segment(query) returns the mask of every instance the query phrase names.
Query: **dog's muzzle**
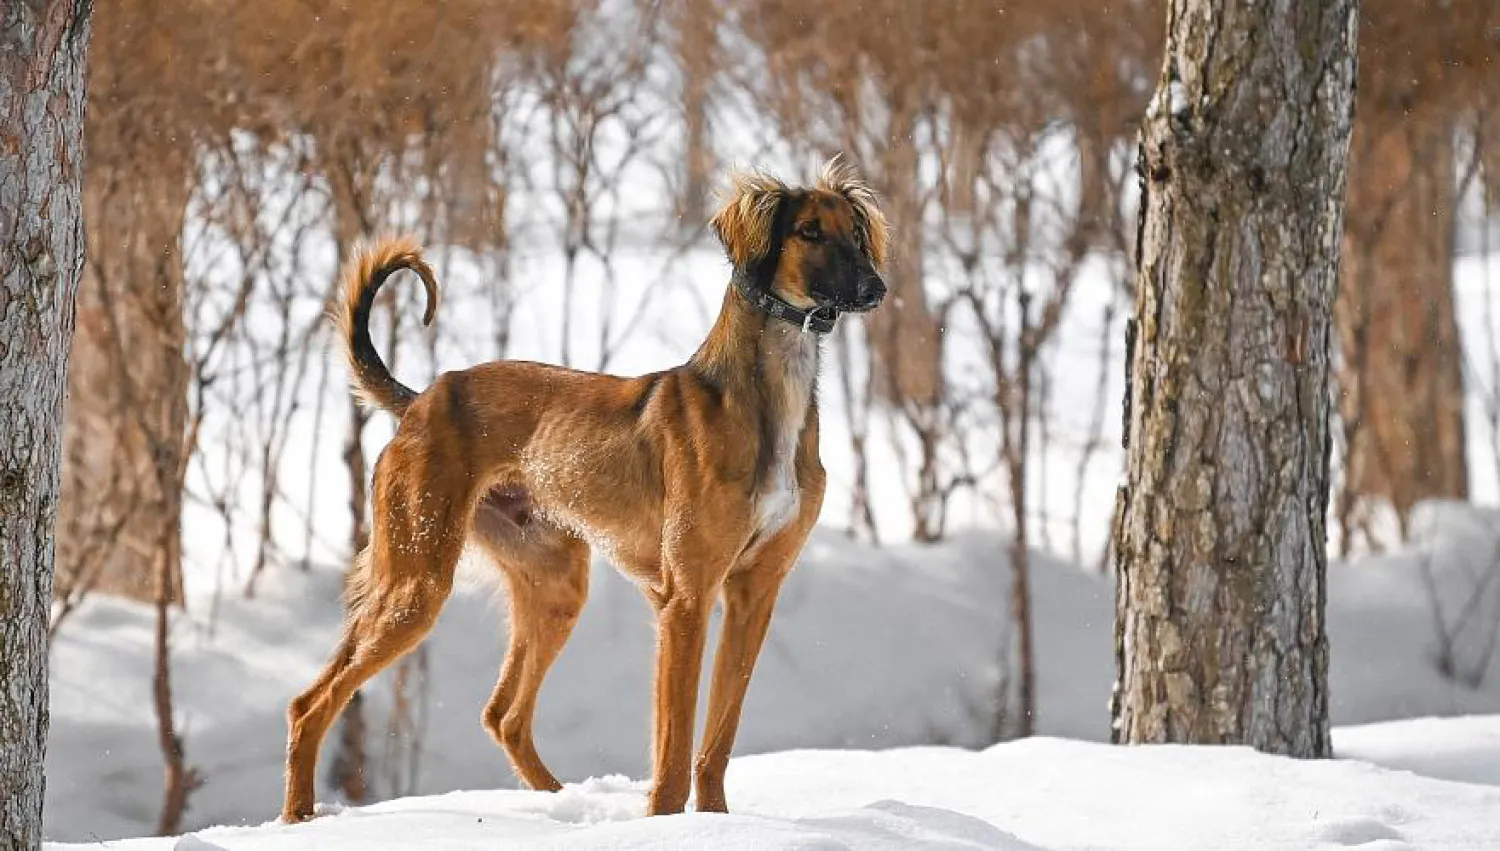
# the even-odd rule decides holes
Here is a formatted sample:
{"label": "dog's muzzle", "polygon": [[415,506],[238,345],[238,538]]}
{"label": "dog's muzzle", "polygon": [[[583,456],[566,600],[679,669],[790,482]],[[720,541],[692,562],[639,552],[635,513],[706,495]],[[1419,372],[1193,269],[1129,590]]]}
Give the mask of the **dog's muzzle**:
{"label": "dog's muzzle", "polygon": [[870,274],[862,278],[856,291],[856,296],[854,304],[839,308],[847,312],[866,312],[874,309],[880,305],[887,293],[887,288],[883,280],[877,275]]}

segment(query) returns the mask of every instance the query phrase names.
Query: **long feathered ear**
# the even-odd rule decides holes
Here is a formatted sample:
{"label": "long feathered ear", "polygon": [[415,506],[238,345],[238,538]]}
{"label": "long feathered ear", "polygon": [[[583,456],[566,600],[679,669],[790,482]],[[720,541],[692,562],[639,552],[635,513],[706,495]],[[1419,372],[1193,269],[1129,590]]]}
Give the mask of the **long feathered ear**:
{"label": "long feathered ear", "polygon": [[790,192],[784,183],[760,171],[737,171],[730,174],[730,190],[723,205],[710,223],[736,268],[745,269],[765,258],[770,253],[777,211]]}
{"label": "long feathered ear", "polygon": [[839,155],[834,155],[824,167],[818,179],[818,187],[823,190],[840,194],[848,200],[854,211],[855,226],[874,266],[882,267],[886,258],[889,235],[887,221],[878,206],[878,199],[875,193],[853,168],[844,162]]}

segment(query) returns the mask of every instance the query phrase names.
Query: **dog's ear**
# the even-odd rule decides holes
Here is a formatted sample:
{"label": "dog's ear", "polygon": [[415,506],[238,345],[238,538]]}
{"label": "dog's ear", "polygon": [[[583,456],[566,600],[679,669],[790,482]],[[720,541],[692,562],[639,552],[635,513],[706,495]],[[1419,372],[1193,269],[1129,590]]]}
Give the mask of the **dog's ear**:
{"label": "dog's ear", "polygon": [[790,193],[788,187],[780,181],[759,171],[734,171],[730,177],[730,190],[723,205],[709,223],[723,245],[728,256],[737,269],[749,269],[768,257],[773,247],[774,230],[778,212]]}
{"label": "dog's ear", "polygon": [[842,195],[853,207],[856,231],[873,265],[878,268],[882,267],[886,258],[889,235],[887,221],[879,208],[876,194],[851,166],[842,161],[840,155],[834,155],[824,167],[818,181],[819,189]]}

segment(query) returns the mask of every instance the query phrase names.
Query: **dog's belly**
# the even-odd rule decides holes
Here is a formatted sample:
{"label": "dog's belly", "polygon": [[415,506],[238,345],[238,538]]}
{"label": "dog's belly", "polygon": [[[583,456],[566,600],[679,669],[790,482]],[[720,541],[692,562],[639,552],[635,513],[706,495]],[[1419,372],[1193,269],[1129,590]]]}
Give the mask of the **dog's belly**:
{"label": "dog's belly", "polygon": [[610,428],[587,416],[559,413],[543,422],[519,457],[518,479],[530,494],[535,511],[553,523],[575,533],[616,565],[638,561],[648,553],[652,561],[659,560],[662,492],[659,473],[660,463],[631,432]]}
{"label": "dog's belly", "polygon": [[586,541],[592,550],[632,579],[653,584],[658,581],[661,549],[661,511],[647,498],[624,498],[601,489],[589,490],[559,489],[542,486],[531,489],[531,507],[536,515]]}

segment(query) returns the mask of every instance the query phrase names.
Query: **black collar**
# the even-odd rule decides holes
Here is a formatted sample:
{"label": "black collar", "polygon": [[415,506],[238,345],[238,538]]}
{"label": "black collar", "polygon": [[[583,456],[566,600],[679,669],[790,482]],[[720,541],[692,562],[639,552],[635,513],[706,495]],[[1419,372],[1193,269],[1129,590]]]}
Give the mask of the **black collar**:
{"label": "black collar", "polygon": [[808,310],[798,308],[766,289],[757,288],[744,276],[736,274],[733,279],[736,289],[756,307],[770,316],[799,327],[803,331],[823,335],[834,331],[840,311],[830,306],[818,307]]}

